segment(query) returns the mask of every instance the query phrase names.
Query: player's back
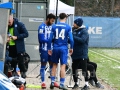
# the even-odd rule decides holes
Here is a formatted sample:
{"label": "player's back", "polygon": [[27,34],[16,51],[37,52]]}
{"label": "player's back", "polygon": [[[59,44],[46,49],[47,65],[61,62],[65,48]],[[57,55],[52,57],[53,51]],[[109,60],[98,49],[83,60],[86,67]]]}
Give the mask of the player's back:
{"label": "player's back", "polygon": [[53,47],[56,48],[60,47],[63,48],[68,48],[68,33],[71,32],[71,28],[68,24],[59,22],[60,23],[55,24],[53,27],[52,31],[54,36],[53,43]]}

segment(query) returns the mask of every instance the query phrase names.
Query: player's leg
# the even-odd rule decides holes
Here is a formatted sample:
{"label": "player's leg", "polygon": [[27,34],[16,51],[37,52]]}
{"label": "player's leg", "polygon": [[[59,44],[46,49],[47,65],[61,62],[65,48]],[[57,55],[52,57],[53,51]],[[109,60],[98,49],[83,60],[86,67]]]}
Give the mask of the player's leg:
{"label": "player's leg", "polygon": [[64,90],[68,90],[67,89],[64,84],[65,80],[65,76],[66,74],[65,69],[66,71],[67,59],[68,61],[67,57],[68,58],[67,54],[68,56],[68,49],[60,49],[60,60],[61,64],[60,77],[60,87],[59,88]]}
{"label": "player's leg", "polygon": [[48,55],[49,67],[50,76],[51,76],[51,72],[53,64],[51,60],[52,60],[52,56]]}
{"label": "player's leg", "polygon": [[53,64],[51,72],[51,83],[50,88],[53,89],[55,87],[59,87],[59,85],[56,85],[55,80],[56,76],[56,72],[57,66],[59,62],[59,50],[57,49],[53,49],[53,52],[51,61]]}
{"label": "player's leg", "polygon": [[[48,77],[51,77],[52,67],[53,67],[52,56],[48,55],[49,65],[49,70],[50,68],[49,72],[50,70],[50,76]],[[52,80],[54,81],[54,87],[59,87],[59,85],[56,81],[55,83],[55,80]],[[54,65],[55,67],[53,68],[57,68],[57,66],[56,65],[58,64]],[[56,73],[56,71],[54,69],[55,72],[53,73]]]}
{"label": "player's leg", "polygon": [[56,77],[56,73],[57,65],[59,64],[53,63],[53,65],[50,78],[51,78],[51,83],[50,88],[53,89],[54,87],[58,87],[60,86],[56,83],[55,79]]}
{"label": "player's leg", "polygon": [[48,59],[48,55],[47,51],[45,52],[44,50],[43,53],[42,51],[40,55],[41,59],[41,65],[40,70],[41,82],[42,82],[41,85],[42,88],[46,88],[45,79],[45,70]]}

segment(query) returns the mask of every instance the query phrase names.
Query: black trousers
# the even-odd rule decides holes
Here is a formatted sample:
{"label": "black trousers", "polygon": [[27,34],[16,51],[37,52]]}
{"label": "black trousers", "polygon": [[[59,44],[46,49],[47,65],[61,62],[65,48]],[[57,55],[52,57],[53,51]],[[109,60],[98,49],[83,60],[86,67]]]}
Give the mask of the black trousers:
{"label": "black trousers", "polygon": [[87,70],[90,71],[90,76],[89,80],[94,80],[96,84],[98,80],[97,79],[96,74],[97,64],[93,62],[88,62],[87,65]]}
{"label": "black trousers", "polygon": [[87,80],[88,82],[88,78],[87,65],[87,59],[77,59],[75,60],[73,59],[72,67],[73,77],[74,82],[77,82],[78,81],[77,72],[76,74],[77,69],[82,69],[82,74],[84,77],[86,82]]}
{"label": "black trousers", "polygon": [[19,53],[17,54],[16,46],[14,44],[13,46],[9,46],[9,56],[13,58],[17,58],[19,60],[17,61],[12,61],[11,63],[11,67],[14,68],[13,72],[17,71],[16,70],[16,67],[18,63],[18,67],[19,67],[21,72],[26,72],[26,68],[24,64],[24,54],[23,53]]}
{"label": "black trousers", "polygon": [[86,63],[93,65],[96,73],[97,68],[97,64],[94,62],[89,61],[89,62]]}
{"label": "black trousers", "polygon": [[7,77],[8,75],[8,64],[5,64],[4,67],[4,73]]}
{"label": "black trousers", "polygon": [[[14,44],[13,46],[9,46],[9,56],[13,58],[17,58],[17,53],[16,46]],[[13,61],[11,61],[11,67],[15,70],[13,70],[15,73],[17,62]]]}

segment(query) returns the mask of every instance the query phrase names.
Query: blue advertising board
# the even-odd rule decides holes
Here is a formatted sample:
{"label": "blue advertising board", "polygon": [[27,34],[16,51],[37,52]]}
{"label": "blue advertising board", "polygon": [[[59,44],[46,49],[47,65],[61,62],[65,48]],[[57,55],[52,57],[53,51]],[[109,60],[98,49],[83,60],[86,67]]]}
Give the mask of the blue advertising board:
{"label": "blue advertising board", "polygon": [[[88,26],[89,40],[89,47],[120,47],[120,18],[115,18],[111,17],[107,18],[109,17],[82,17],[84,22],[85,23],[83,24]],[[75,16],[75,19],[79,17]]]}

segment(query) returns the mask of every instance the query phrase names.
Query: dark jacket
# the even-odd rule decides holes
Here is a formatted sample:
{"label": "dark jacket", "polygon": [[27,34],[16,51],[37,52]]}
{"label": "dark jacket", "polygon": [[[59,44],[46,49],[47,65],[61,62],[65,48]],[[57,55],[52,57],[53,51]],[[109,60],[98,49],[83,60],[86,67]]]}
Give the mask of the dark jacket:
{"label": "dark jacket", "polygon": [[73,30],[73,33],[74,45],[72,57],[72,61],[74,58],[74,60],[77,59],[84,59],[82,58],[87,59],[88,55],[88,48],[89,36],[88,32],[86,28],[80,28],[77,30]]}
{"label": "dark jacket", "polygon": [[16,50],[17,48],[17,53],[21,53],[25,52],[25,49],[24,38],[28,37],[28,35],[29,35],[27,30],[24,24],[23,23],[18,21],[19,20],[14,18],[14,26],[13,24],[14,28],[14,36],[17,36],[17,40],[15,40]]}

